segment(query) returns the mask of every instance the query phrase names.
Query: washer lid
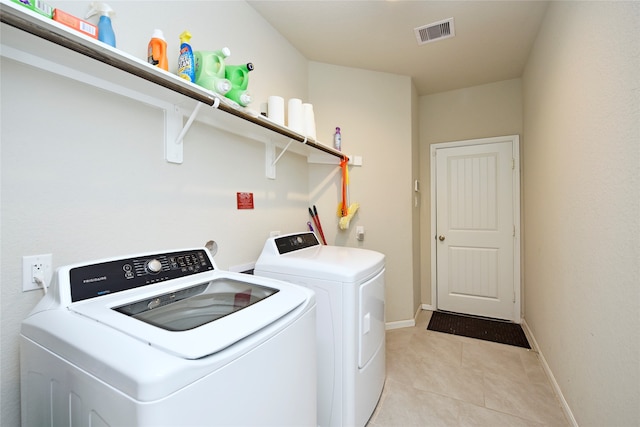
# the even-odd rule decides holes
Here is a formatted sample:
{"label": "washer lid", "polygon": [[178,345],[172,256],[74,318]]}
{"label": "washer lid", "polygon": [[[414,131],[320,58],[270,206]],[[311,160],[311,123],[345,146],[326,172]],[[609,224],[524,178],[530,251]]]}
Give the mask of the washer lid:
{"label": "washer lid", "polygon": [[358,248],[331,246],[314,246],[281,254],[273,251],[271,247],[267,248],[271,241],[267,241],[265,248],[256,263],[255,268],[256,275],[262,272],[271,272],[325,280],[337,281],[351,283],[360,283],[371,277],[384,268],[385,256],[381,253],[374,251]]}
{"label": "washer lid", "polygon": [[153,287],[153,294],[147,289],[139,289],[80,302],[70,305],[69,309],[165,351],[186,359],[197,359],[220,351],[278,320],[313,297],[306,289],[275,280],[228,272],[214,272],[206,278],[200,278],[200,282],[191,281],[187,284]]}

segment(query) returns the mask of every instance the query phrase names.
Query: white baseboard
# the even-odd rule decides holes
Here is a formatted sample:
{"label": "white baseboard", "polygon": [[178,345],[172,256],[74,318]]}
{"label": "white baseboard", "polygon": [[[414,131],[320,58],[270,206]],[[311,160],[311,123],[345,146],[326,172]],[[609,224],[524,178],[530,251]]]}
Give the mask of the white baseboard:
{"label": "white baseboard", "polygon": [[538,353],[541,363],[555,393],[559,398],[564,414],[572,426],[577,427],[579,426],[566,400],[563,395],[561,390],[542,352],[541,351],[535,338],[525,319],[522,319],[521,325],[532,346],[532,349]]}
{"label": "white baseboard", "polygon": [[404,328],[410,327],[414,327],[416,324],[417,317],[421,309],[419,307],[416,313],[415,312],[414,319],[412,320],[406,320],[391,322],[387,322],[385,325],[385,329],[388,330]]}
{"label": "white baseboard", "polygon": [[416,323],[415,324],[415,320],[411,319],[412,320],[404,320],[400,321],[388,322],[385,325],[385,329],[388,330],[397,329],[401,328],[414,327]]}
{"label": "white baseboard", "polygon": [[391,322],[387,322],[385,325],[385,329],[388,330],[403,328],[410,327],[415,327],[417,323],[417,319],[419,314],[422,310],[429,310],[433,311],[434,310],[432,306],[423,304],[418,307],[413,320],[407,320]]}
{"label": "white baseboard", "polygon": [[421,307],[422,310],[435,311],[436,311],[436,308],[429,304],[422,304]]}

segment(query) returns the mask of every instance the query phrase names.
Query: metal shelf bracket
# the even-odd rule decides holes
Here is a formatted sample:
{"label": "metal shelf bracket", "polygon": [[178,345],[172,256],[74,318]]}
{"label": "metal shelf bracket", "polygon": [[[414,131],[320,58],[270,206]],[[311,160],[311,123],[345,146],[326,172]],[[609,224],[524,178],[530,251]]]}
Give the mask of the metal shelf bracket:
{"label": "metal shelf bracket", "polygon": [[265,143],[265,170],[266,178],[271,179],[276,179],[275,153],[275,149],[276,145],[274,142],[270,141]]}
{"label": "metal shelf bracket", "polygon": [[[183,152],[184,148],[183,139],[186,134],[195,120],[204,103],[198,102],[193,110],[184,126],[182,125],[183,117],[179,107],[174,105],[172,109],[165,109],[165,158],[168,162],[180,164],[183,162]],[[219,98],[215,98],[212,108],[218,108],[220,102]],[[177,138],[173,136],[177,134]]]}
{"label": "metal shelf bracket", "polygon": [[[275,157],[275,144],[271,142],[267,143],[266,148],[266,156],[265,160],[266,170],[266,177],[270,179],[275,179],[276,175],[276,166],[281,157],[285,154],[291,145],[294,141],[294,139],[290,139],[286,146],[283,149],[277,157]],[[302,143],[306,144],[307,140],[307,136]]]}

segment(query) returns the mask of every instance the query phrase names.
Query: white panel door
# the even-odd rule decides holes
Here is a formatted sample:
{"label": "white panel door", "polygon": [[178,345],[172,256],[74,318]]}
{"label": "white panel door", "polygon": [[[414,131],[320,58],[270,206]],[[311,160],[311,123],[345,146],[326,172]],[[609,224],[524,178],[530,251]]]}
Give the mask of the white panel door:
{"label": "white panel door", "polygon": [[516,321],[519,316],[514,309],[516,302],[516,286],[520,286],[514,278],[514,246],[516,226],[514,220],[514,173],[515,165],[512,140],[435,149],[436,229],[435,241],[436,251],[437,309]]}

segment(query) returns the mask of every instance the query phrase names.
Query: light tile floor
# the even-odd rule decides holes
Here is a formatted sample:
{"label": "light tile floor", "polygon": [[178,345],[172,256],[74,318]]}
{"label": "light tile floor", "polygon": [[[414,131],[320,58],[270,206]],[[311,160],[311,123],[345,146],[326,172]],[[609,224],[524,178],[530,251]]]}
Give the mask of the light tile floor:
{"label": "light tile floor", "polygon": [[421,311],[415,327],[390,330],[386,333],[386,346],[387,374],[385,386],[377,407],[368,423],[368,427],[407,426],[565,426],[569,425],[535,351],[512,346],[430,331],[426,329],[431,316],[431,311]]}

